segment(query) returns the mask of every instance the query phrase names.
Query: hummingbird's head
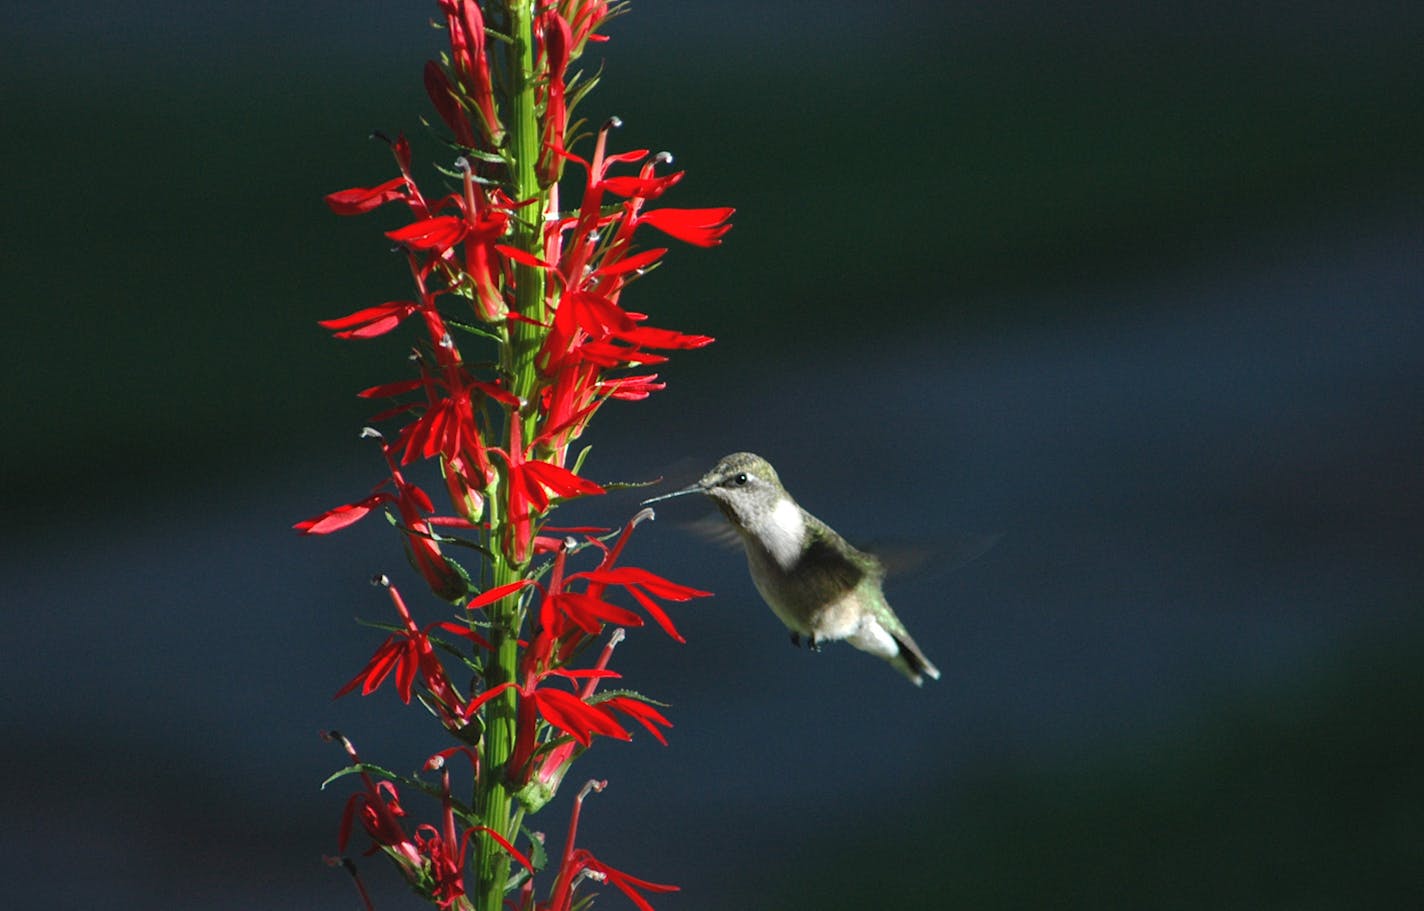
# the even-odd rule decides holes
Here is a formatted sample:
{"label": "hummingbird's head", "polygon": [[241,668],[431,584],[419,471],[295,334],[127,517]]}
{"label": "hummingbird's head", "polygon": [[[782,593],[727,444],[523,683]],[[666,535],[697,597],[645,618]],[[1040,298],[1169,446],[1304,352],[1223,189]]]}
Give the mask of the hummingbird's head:
{"label": "hummingbird's head", "polygon": [[777,503],[786,496],[775,470],[765,459],[749,452],[739,452],[724,457],[696,483],[680,490],[644,501],[644,504],[692,493],[702,493],[713,499],[732,522],[743,529],[757,525],[759,518],[774,509]]}

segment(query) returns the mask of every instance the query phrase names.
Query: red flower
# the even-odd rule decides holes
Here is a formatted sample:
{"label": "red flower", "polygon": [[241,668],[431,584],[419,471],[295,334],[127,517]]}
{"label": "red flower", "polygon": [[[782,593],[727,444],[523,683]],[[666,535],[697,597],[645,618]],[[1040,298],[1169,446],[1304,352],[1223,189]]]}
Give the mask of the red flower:
{"label": "red flower", "polygon": [[[634,598],[668,635],[680,642],[685,641],[675,628],[668,616],[656,602],[653,596],[667,600],[681,602],[700,597],[709,597],[711,593],[671,582],[648,571],[634,567],[618,567],[575,574],[569,577],[569,582],[578,579],[588,580],[590,592],[601,592],[602,588],[610,585],[622,587]],[[635,625],[642,625],[640,620]]]}
{"label": "red flower", "polygon": [[485,28],[480,8],[474,0],[439,0],[439,5],[445,12],[455,70],[463,82],[481,116],[483,132],[493,145],[497,145],[503,134],[495,109],[487,55],[485,49]]}
{"label": "red flower", "polygon": [[541,183],[547,187],[559,180],[563,159],[551,150],[563,148],[568,112],[565,97],[565,72],[569,62],[573,38],[569,24],[557,11],[550,10],[538,15],[535,27],[539,40],[544,72],[543,89],[545,112],[543,119],[542,152],[539,165]]}
{"label": "red flower", "polygon": [[575,800],[564,850],[554,891],[549,902],[541,907],[542,911],[569,911],[574,905],[574,889],[582,874],[597,881],[610,883],[620,890],[642,911],[654,911],[642,892],[667,893],[680,890],[677,886],[652,882],[638,878],[605,864],[585,849],[575,847],[580,814],[583,801],[591,791],[602,791],[607,782],[590,781],[583,788]]}
{"label": "red flower", "polygon": [[372,841],[372,845],[366,853],[371,854],[384,847],[408,869],[418,867],[420,863],[419,853],[414,844],[405,833],[399,820],[406,815],[400,803],[395,785],[389,781],[375,782],[362,765],[354,746],[343,736],[336,732],[323,733],[324,739],[339,741],[350,758],[352,765],[360,769],[363,790],[351,796],[347,801],[338,830],[338,850],[345,852],[354,823],[358,821]]}
{"label": "red flower", "polygon": [[378,648],[362,670],[338,691],[333,698],[340,698],[360,686],[363,696],[372,693],[394,672],[396,690],[403,702],[409,703],[415,681],[418,677],[435,699],[447,726],[453,730],[462,727],[463,700],[451,684],[429,640],[430,629],[438,627],[488,649],[488,644],[466,626],[445,622],[421,628],[415,623],[397,589],[382,577],[404,628],[391,634]]}
{"label": "red flower", "polygon": [[592,878],[610,883],[620,890],[642,911],[655,911],[642,892],[667,893],[679,891],[679,886],[657,883],[635,877],[601,862],[585,849],[577,849],[570,860],[568,869],[578,872],[588,872]]}
{"label": "red flower", "polygon": [[534,520],[548,509],[553,498],[568,498],[605,493],[602,487],[555,464],[529,458],[522,441],[522,424],[518,410],[513,410],[510,419],[510,450],[492,449],[503,457],[506,464],[506,482],[508,486],[508,517],[513,539],[507,545],[515,562],[522,563],[528,558]]}
{"label": "red flower", "polygon": [[449,80],[441,67],[433,61],[427,61],[424,72],[424,79],[427,93],[442,119],[452,131],[458,144],[467,148],[474,147],[475,141],[469,121]]}

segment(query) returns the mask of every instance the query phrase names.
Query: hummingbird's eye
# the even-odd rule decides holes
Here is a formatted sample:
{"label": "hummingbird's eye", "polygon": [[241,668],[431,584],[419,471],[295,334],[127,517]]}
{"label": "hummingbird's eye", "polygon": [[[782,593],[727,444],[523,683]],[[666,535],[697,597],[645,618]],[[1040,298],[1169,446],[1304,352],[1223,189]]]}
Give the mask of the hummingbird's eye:
{"label": "hummingbird's eye", "polygon": [[748,476],[744,473],[740,473],[733,478],[735,485],[742,486],[748,482]]}

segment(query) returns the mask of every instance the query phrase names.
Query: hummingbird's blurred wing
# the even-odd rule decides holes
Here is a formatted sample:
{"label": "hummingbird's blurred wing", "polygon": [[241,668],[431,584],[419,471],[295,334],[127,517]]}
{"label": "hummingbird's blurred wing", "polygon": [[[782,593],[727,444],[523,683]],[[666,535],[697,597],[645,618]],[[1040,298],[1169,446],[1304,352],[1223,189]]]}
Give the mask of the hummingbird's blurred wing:
{"label": "hummingbird's blurred wing", "polygon": [[899,579],[954,571],[977,559],[994,547],[1002,537],[1002,533],[986,534],[952,532],[923,540],[879,539],[862,548],[879,559],[888,577]]}
{"label": "hummingbird's blurred wing", "polygon": [[740,547],[742,542],[733,524],[715,510],[713,512],[697,519],[679,523],[680,526],[704,541],[729,549]]}

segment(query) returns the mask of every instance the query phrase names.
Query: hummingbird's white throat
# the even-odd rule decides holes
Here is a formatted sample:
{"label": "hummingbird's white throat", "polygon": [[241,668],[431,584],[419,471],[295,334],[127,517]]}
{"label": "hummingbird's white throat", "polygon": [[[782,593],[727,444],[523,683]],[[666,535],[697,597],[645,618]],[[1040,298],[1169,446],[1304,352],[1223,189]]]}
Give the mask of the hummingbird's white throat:
{"label": "hummingbird's white throat", "polygon": [[805,535],[805,522],[800,507],[788,497],[783,496],[778,499],[772,509],[760,515],[757,527],[750,529],[776,563],[783,569],[789,570],[796,565],[802,554]]}

